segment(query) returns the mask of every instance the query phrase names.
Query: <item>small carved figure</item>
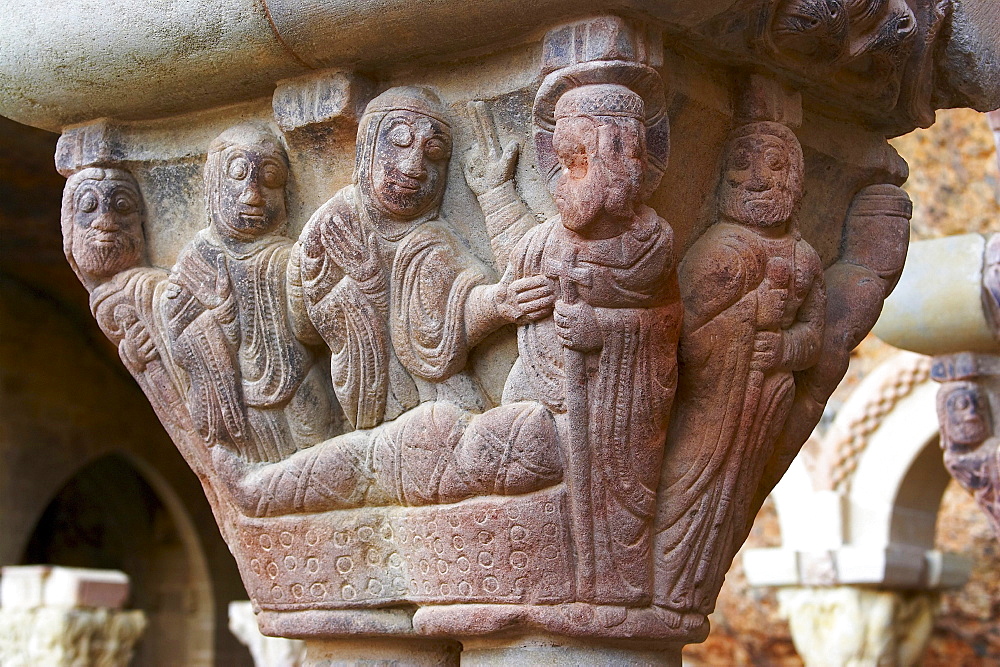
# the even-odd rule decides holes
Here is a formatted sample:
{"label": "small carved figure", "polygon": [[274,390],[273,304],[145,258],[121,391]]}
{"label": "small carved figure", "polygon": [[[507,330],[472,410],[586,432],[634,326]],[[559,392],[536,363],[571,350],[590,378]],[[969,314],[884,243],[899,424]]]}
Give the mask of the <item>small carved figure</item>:
{"label": "small carved figure", "polygon": [[976,381],[952,381],[944,383],[938,393],[937,404],[945,466],[962,487],[972,493],[991,521],[996,533],[1000,537],[1000,439],[994,431],[995,426],[986,392]]}
{"label": "small carved figure", "polygon": [[719,191],[721,220],[708,229],[691,248],[680,267],[684,322],[680,345],[681,370],[678,403],[662,474],[658,517],[656,603],[678,613],[710,613],[732,558],[746,537],[750,501],[792,405],[795,389],[793,373],[810,368],[818,361],[824,329],[825,301],[822,268],[817,252],[797,233],[794,214],[802,192],[803,155],[795,133],[777,122],[753,122],[738,128],[727,145]]}
{"label": "small carved figure", "polygon": [[62,226],[65,254],[73,270],[90,292],[91,310],[102,330],[118,347],[122,361],[139,383],[165,427],[176,438],[191,430],[191,421],[179,389],[180,385],[165,338],[165,328],[158,308],[166,284],[167,272],[146,265],[145,239],[143,234],[144,202],[134,177],[123,169],[91,167],[70,175],[65,187],[62,206]]}
{"label": "small carved figure", "polygon": [[827,401],[847,372],[851,352],[861,342],[877,321],[884,302],[895,286],[902,272],[907,251],[912,205],[908,196],[901,188],[886,183],[864,187],[854,197],[846,218],[843,235],[843,251],[840,259],[824,272],[827,297],[824,335],[819,360],[813,367],[795,373],[795,398],[787,423],[776,444],[774,454],[768,464],[752,507],[760,507],[820,420]]}
{"label": "small carved figure", "polygon": [[276,461],[330,436],[336,423],[327,378],[313,346],[322,342],[302,309],[298,271],[292,240],[282,235],[286,225],[285,197],[288,163],[284,150],[272,134],[255,126],[241,125],[225,131],[211,143],[204,174],[209,226],[182,250],[170,277],[170,286],[163,304],[173,356],[187,375],[189,407],[198,432],[208,445],[224,444],[248,462]]}

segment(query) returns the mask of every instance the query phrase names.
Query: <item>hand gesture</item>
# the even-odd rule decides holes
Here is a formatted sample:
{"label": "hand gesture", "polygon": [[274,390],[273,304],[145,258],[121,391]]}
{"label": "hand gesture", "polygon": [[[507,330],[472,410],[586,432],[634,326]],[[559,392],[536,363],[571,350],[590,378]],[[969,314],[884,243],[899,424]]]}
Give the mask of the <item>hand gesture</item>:
{"label": "hand gesture", "polygon": [[496,295],[497,310],[506,321],[513,323],[536,321],[548,316],[552,311],[555,298],[554,281],[545,275],[531,276],[511,281],[511,269],[508,269],[498,285]]}
{"label": "hand gesture", "polygon": [[778,367],[781,361],[783,341],[783,334],[779,331],[758,331],[755,335],[753,343],[753,350],[750,365],[751,369],[762,372],[768,372]]}
{"label": "hand gesture", "polygon": [[493,120],[482,101],[473,101],[468,104],[469,114],[473,122],[477,138],[475,144],[467,152],[464,161],[466,179],[469,186],[478,197],[492,189],[512,179],[517,162],[519,150],[519,145],[514,139],[501,149],[500,142]]}
{"label": "hand gesture", "polygon": [[158,355],[153,342],[147,329],[139,320],[134,308],[124,305],[118,305],[114,311],[114,319],[123,333],[123,337],[119,345],[119,352],[122,359],[128,369],[134,373],[142,372],[150,361],[154,360]]}
{"label": "hand gesture", "polygon": [[554,319],[560,340],[565,347],[582,352],[591,352],[603,348],[603,336],[597,321],[594,308],[585,302],[579,301],[572,304],[562,300],[555,302],[555,310]]}
{"label": "hand gesture", "polygon": [[757,326],[762,329],[775,329],[780,327],[789,299],[789,292],[788,288],[791,278],[791,270],[784,258],[774,257],[768,261],[765,271],[765,276],[757,290],[758,299],[757,306]]}

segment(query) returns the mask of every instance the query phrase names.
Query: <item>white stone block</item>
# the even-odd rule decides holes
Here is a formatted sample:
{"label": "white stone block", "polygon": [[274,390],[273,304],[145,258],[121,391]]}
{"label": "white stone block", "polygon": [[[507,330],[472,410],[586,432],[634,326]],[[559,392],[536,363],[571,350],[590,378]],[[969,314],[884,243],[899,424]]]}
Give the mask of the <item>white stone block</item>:
{"label": "white stone block", "polygon": [[760,548],[746,550],[743,555],[744,569],[749,583],[754,586],[786,586],[799,584],[798,559],[798,553],[793,550],[781,548]]}
{"label": "white stone block", "polygon": [[27,609],[41,607],[67,607],[121,609],[129,594],[129,580],[127,575],[119,571],[49,566],[9,566],[3,568],[0,583],[0,607],[11,609]]}

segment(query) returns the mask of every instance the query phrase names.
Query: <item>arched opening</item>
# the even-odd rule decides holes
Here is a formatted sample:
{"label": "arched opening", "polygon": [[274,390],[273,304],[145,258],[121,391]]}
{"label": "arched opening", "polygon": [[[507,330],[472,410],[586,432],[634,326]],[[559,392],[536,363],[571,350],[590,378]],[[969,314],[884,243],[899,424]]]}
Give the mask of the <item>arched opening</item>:
{"label": "arched opening", "polygon": [[926,442],[924,446],[910,464],[898,488],[892,514],[889,535],[891,543],[911,544],[923,547],[934,544],[934,539],[937,519],[943,495],[951,479],[943,464],[941,451],[939,445],[939,438],[935,436]]}
{"label": "arched opening", "polygon": [[214,627],[208,571],[199,545],[186,516],[177,516],[181,504],[163,496],[164,490],[154,479],[152,484],[122,455],[108,455],[90,463],[71,478],[54,497],[36,525],[22,559],[23,564],[45,564],[122,570],[131,578],[130,607],[145,611],[148,623],[147,629],[136,650],[132,665],[209,665],[212,661],[212,640]]}

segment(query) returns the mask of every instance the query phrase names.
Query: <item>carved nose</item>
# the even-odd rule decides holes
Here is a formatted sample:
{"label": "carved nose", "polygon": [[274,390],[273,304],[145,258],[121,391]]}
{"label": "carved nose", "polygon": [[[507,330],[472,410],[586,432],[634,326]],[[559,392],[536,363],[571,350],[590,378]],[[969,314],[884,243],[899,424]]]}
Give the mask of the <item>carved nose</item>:
{"label": "carved nose", "polygon": [[415,148],[408,151],[405,157],[401,162],[399,166],[401,172],[405,175],[411,178],[422,180],[427,177],[427,172],[424,163],[422,150]]}
{"label": "carved nose", "polygon": [[99,216],[91,223],[91,227],[98,230],[108,232],[119,231],[119,225],[115,217],[108,213],[104,213]]}
{"label": "carved nose", "polygon": [[763,192],[768,190],[768,182],[755,170],[747,181],[745,187],[746,190],[754,192]]}
{"label": "carved nose", "polygon": [[249,182],[245,188],[240,198],[241,203],[252,206],[262,206],[265,202],[258,185],[253,182]]}

